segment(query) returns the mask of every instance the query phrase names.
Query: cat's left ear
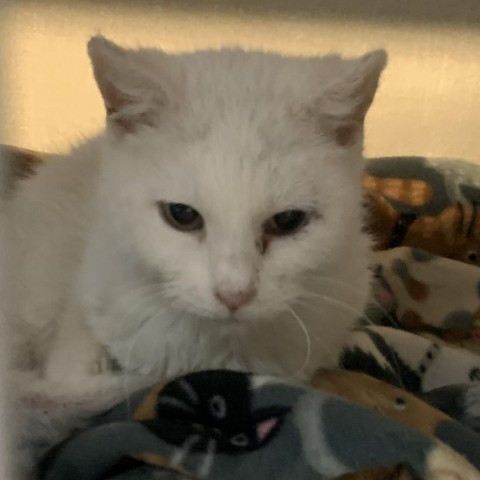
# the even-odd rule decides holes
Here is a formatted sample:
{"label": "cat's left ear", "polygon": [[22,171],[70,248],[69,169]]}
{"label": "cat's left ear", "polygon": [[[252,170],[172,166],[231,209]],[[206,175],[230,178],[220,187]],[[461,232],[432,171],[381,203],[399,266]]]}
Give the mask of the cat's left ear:
{"label": "cat's left ear", "polygon": [[121,133],[131,133],[141,126],[153,126],[157,123],[159,115],[167,101],[167,96],[157,80],[147,70],[142,67],[142,63],[138,61],[138,52],[124,49],[100,35],[91,38],[88,44],[88,51],[91,61],[96,82],[103,98],[106,110],[108,124]]}
{"label": "cat's left ear", "polygon": [[333,136],[337,144],[344,146],[352,144],[363,127],[365,117],[373,101],[378,85],[381,74],[387,63],[387,54],[385,50],[375,50],[357,59],[350,60],[346,71],[340,79],[336,79],[331,86],[327,87],[319,99],[316,108],[320,115],[320,119],[323,129]]}

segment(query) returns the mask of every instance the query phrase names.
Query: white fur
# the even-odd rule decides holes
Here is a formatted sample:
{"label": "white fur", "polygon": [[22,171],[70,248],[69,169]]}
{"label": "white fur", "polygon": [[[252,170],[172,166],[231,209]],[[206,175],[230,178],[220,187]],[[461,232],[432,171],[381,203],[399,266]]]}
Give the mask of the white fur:
{"label": "white fur", "polygon": [[[381,51],[351,61],[335,56],[320,58],[287,58],[272,54],[226,50],[170,56],[156,50],[125,51],[98,37],[89,45],[96,76],[110,114],[107,130],[64,157],[50,160],[33,178],[19,183],[16,191],[4,204],[4,217],[0,219],[8,262],[2,282],[4,313],[15,336],[14,365],[26,368],[41,367],[49,379],[79,382],[80,375],[106,369],[102,348],[127,371],[165,378],[196,369],[220,367],[240,368],[268,374],[291,375],[303,367],[308,343],[298,319],[303,322],[311,341],[311,354],[303,373],[335,363],[339,346],[364,307],[369,287],[368,259],[369,239],[362,231],[363,117],[371,101],[386,57]],[[297,235],[274,239],[263,256],[256,247],[263,223],[272,215],[290,208],[313,209],[319,214]],[[160,200],[184,203],[195,207],[205,218],[206,232],[201,236],[174,230],[163,221],[155,204]],[[214,296],[215,287],[239,289],[254,283],[257,297],[233,316]],[[339,128],[353,125],[356,133],[346,145],[339,145],[335,136]]]}

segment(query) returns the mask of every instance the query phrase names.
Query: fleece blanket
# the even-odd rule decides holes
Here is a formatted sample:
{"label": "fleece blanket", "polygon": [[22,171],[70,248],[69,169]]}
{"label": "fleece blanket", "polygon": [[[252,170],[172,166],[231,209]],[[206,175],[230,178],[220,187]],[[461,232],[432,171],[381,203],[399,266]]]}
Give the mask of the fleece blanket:
{"label": "fleece blanket", "polygon": [[[37,478],[46,480],[141,479],[315,479],[332,478],[372,480],[434,478],[480,479],[480,227],[477,214],[480,201],[480,166],[456,160],[434,160],[417,157],[371,159],[366,168],[364,184],[370,216],[368,226],[377,241],[371,267],[375,277],[370,304],[339,355],[337,370],[319,370],[308,385],[299,385],[246,372],[220,371],[195,372],[162,385],[136,391],[120,403],[89,418],[84,427],[75,429],[44,455],[37,469]],[[19,179],[32,174],[39,165],[16,150],[10,157],[11,167],[23,173]]]}
{"label": "fleece blanket", "polygon": [[[215,371],[193,373],[168,384],[137,392],[125,401],[97,417],[90,428],[78,432],[45,455],[39,469],[39,479],[154,479],[158,478],[199,479],[311,479],[334,478],[350,475],[366,478],[440,478],[453,475],[457,478],[480,478],[480,358],[475,352],[479,340],[475,317],[480,299],[480,268],[405,247],[395,249],[377,253],[372,267],[376,273],[375,293],[364,318],[369,318],[352,333],[339,357],[339,370],[319,370],[309,386],[290,385],[277,379],[239,372]],[[423,288],[423,296],[414,293]]]}

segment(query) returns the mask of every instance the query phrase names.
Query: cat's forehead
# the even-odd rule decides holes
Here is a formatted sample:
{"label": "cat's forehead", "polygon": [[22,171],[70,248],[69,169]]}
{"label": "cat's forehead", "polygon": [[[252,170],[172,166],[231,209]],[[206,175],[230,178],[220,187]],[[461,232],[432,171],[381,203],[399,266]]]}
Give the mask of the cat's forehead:
{"label": "cat's forehead", "polygon": [[[345,68],[345,61],[335,56],[319,58],[286,58],[279,55],[228,50],[172,56],[160,54],[158,65],[162,64],[163,77],[170,77],[169,97],[172,107],[163,112],[159,125],[143,133],[130,151],[121,146],[126,166],[125,170],[129,180],[137,175],[140,185],[148,185],[151,192],[162,200],[192,204],[201,208],[203,204],[220,205],[231,208],[241,203],[246,211],[271,202],[273,209],[306,205],[315,201],[319,193],[335,183],[335,178],[345,174],[336,164],[343,151],[333,140],[322,133],[314,119],[302,117],[310,102],[315,101],[322,85]],[[152,66],[156,63],[152,60],[158,52],[142,52]],[[131,162],[136,161],[136,168],[132,173]]]}
{"label": "cat's forehead", "polygon": [[284,119],[273,119],[270,128],[268,122],[256,122],[251,119],[232,116],[224,121],[212,118],[210,125],[197,135],[170,135],[152,131],[142,139],[137,147],[132,148],[124,163],[128,182],[136,178],[136,184],[148,189],[153,199],[190,204],[197,208],[212,211],[234,211],[241,207],[243,212],[266,214],[293,207],[302,208],[317,206],[320,197],[325,198],[325,192],[329,192],[332,185],[345,186],[355,175],[356,168],[345,168],[345,164],[351,165],[355,160],[341,158],[343,153],[329,142],[322,143],[296,131],[293,123]]}
{"label": "cat's forehead", "polygon": [[286,101],[290,95],[306,94],[321,90],[322,86],[331,83],[348,69],[350,62],[335,54],[311,57],[287,56],[265,51],[248,51],[232,48],[219,49],[172,55],[168,55],[157,50],[138,51],[140,67],[143,63],[152,73],[158,72],[159,79],[169,80],[187,95],[204,91],[208,96],[253,97],[259,92],[268,99],[278,94],[288,94],[282,99]]}
{"label": "cat's forehead", "polygon": [[331,184],[338,183],[343,174],[334,151],[314,143],[288,142],[288,128],[283,138],[279,137],[276,143],[269,134],[239,124],[239,128],[212,127],[207,134],[195,138],[171,140],[156,137],[144,143],[146,157],[137,157],[139,184],[149,184],[153,195],[162,200],[191,204],[199,209],[232,211],[241,207],[245,213],[263,211],[268,214],[280,209],[314,206],[322,192]]}

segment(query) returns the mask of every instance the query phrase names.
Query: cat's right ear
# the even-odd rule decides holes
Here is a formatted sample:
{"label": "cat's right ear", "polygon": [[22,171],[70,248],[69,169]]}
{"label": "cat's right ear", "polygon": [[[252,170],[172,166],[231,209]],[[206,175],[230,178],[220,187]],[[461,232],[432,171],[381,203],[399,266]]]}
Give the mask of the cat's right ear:
{"label": "cat's right ear", "polygon": [[387,53],[383,50],[376,50],[358,58],[344,61],[346,66],[343,74],[334,80],[332,84],[327,86],[314,106],[317,118],[321,123],[323,130],[335,140],[341,146],[349,146],[356,141],[358,133],[362,131],[366,115],[373,101],[379,82],[381,74],[387,63]]}
{"label": "cat's right ear", "polygon": [[88,51],[93,68],[94,75],[105,105],[108,125],[122,133],[132,133],[142,126],[156,126],[159,114],[167,101],[167,97],[157,81],[135,61],[135,52],[124,49],[100,35],[91,38],[88,44]]}

